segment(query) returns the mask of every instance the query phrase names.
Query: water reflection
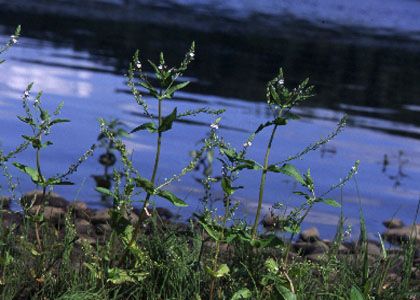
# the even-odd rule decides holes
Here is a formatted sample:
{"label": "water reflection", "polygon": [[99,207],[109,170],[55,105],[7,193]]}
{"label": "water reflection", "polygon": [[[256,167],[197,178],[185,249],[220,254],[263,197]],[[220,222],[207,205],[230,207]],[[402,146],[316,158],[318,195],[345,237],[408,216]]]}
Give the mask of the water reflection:
{"label": "water reflection", "polygon": [[[191,40],[196,40],[198,47],[197,59],[188,75],[193,82],[186,92],[178,93],[173,101],[168,102],[168,112],[176,105],[180,111],[207,106],[212,109],[228,108],[228,113],[223,118],[220,134],[239,148],[250,132],[264,122],[267,112],[264,104],[265,84],[281,65],[287,73],[287,85],[294,85],[303,78],[310,75],[318,93],[315,100],[296,111],[305,117],[302,121],[291,122],[287,130],[281,131],[279,139],[274,146],[273,161],[279,161],[296,153],[333,129],[336,123],[345,111],[350,114],[349,128],[335,140],[296,164],[303,172],[309,165],[321,191],[325,191],[346,173],[356,159],[362,160],[357,188],[351,183],[344,191],[344,210],[352,222],[357,223],[358,203],[362,202],[369,215],[368,224],[372,230],[381,231],[381,222],[398,211],[406,222],[419,194],[417,182],[420,177],[419,153],[420,123],[417,115],[420,107],[420,86],[416,83],[420,75],[420,44],[413,40],[394,47],[375,41],[359,43],[355,36],[346,39],[342,31],[318,28],[306,28],[309,32],[303,36],[287,33],[271,36],[234,34],[230,32],[203,32],[195,28],[168,28],[162,25],[149,23],[121,24],[51,16],[47,18],[31,15],[5,15],[0,12],[1,32],[10,33],[17,22],[22,23],[25,37],[10,54],[0,73],[1,117],[0,138],[5,147],[9,148],[18,143],[17,131],[22,134],[14,116],[20,112],[17,100],[28,82],[35,81],[37,89],[42,89],[48,99],[62,98],[66,103],[63,113],[75,122],[56,135],[56,152],[48,154],[49,162],[46,168],[52,173],[57,166],[64,165],[82,149],[96,140],[99,128],[97,117],[121,118],[130,129],[139,124],[144,116],[140,114],[125,85],[122,75],[135,48],[140,48],[142,58],[155,58],[161,49],[166,52],[169,62],[177,61],[183,54]],[[162,155],[163,166],[158,176],[160,180],[179,171],[190,158],[189,152],[206,133],[211,119],[202,118],[197,121],[185,120],[175,124],[175,131],[168,134]],[[57,190],[71,200],[75,194],[97,206],[99,196],[94,186],[109,186],[109,167],[98,162],[109,156],[109,151],[97,152],[93,161],[80,168],[78,182],[89,179],[79,190]],[[132,154],[136,165],[146,177],[150,173],[155,140],[147,132],[126,139],[127,148]],[[196,175],[170,187],[191,205],[184,214],[191,213],[201,205],[198,200],[203,198],[203,184]],[[284,201],[291,208],[299,204],[295,198],[285,192],[295,188],[290,181],[277,177],[268,180],[266,213],[276,201]],[[248,217],[255,211],[256,196],[255,173],[244,172],[241,185],[250,186],[247,190],[238,192],[237,200],[243,204],[241,216]],[[329,226],[335,225],[337,211],[326,206],[312,212],[308,221]],[[251,157],[260,160],[263,156],[262,149],[253,146],[250,152]],[[216,206],[220,204],[220,187],[211,192]],[[265,143],[268,138],[264,132],[254,144]],[[204,161],[198,172],[206,172],[210,165]],[[23,183],[22,190],[32,189],[31,183]],[[356,189],[361,190],[362,196],[358,199]],[[30,162],[30,156],[25,156],[23,160]],[[339,198],[341,194],[337,193],[330,196]]]}

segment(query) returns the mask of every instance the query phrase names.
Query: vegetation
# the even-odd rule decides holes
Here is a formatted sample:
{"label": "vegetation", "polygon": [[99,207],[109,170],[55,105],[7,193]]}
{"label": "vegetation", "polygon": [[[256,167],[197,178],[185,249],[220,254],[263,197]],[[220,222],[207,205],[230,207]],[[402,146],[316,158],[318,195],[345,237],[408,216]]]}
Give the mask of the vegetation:
{"label": "vegetation", "polygon": [[[266,99],[273,118],[260,125],[245,141],[241,150],[237,150],[217,134],[224,110],[212,110],[205,108],[180,112],[176,107],[167,115],[163,115],[165,104],[178,91],[188,86],[189,82],[181,82],[182,76],[195,57],[195,47],[193,43],[178,67],[168,67],[162,52],[157,63],[148,61],[155,75],[147,77],[137,51],[134,56],[127,75],[128,85],[139,108],[150,119],[131,130],[130,134],[156,134],[155,158],[152,173],[147,175],[135,168],[124,142],[127,132],[119,120],[100,120],[100,131],[97,145],[92,146],[66,171],[48,178],[42,167],[41,150],[52,145],[47,136],[59,124],[71,121],[58,117],[62,104],[52,114],[42,107],[41,92],[31,99],[32,83],[24,92],[22,99],[25,115],[17,117],[31,128],[32,135],[23,137],[22,143],[9,153],[0,152],[0,165],[9,183],[9,191],[22,208],[22,213],[11,212],[2,201],[0,235],[0,292],[3,299],[268,299],[415,299],[418,294],[418,284],[412,270],[415,248],[415,237],[403,244],[397,254],[388,252],[381,239],[381,252],[379,256],[372,256],[362,213],[360,241],[353,243],[353,250],[344,249],[343,216],[338,225],[336,237],[321,254],[311,259],[304,258],[301,251],[296,251],[294,242],[307,215],[315,205],[330,205],[338,208],[341,204],[327,196],[331,191],[340,188],[356,174],[359,162],[355,162],[345,177],[326,191],[318,192],[309,169],[302,173],[291,162],[318,148],[336,136],[345,126],[345,116],[331,134],[281,162],[270,164],[269,155],[278,128],[299,117],[292,109],[312,96],[313,88],[307,79],[293,89],[287,88],[281,68],[276,77],[267,84]],[[63,205],[64,209],[52,204],[58,197],[52,193],[53,186],[73,184],[68,179],[98,146],[106,150],[99,160],[105,167],[102,184],[97,180],[97,191],[112,201],[112,208],[108,212],[102,234],[80,234],[80,220],[90,221],[84,227],[94,228],[92,214],[83,220],[81,212],[88,214],[89,209],[81,209],[72,203]],[[156,175],[161,164],[162,141],[169,130],[173,130],[175,120],[204,113],[214,115],[215,119],[199,149],[194,151],[191,161],[177,174],[159,183]],[[166,187],[204,165],[202,211],[195,213],[189,224],[176,223],[163,217],[155,205],[167,201],[180,208],[188,205]],[[293,179],[300,188],[293,193],[304,200],[302,204],[291,211],[286,211],[280,202],[273,207],[273,230],[262,234],[259,230],[266,178],[280,174]],[[254,222],[250,225],[234,216],[239,204],[235,201],[234,194],[240,187],[235,183],[243,172],[256,172],[260,178],[258,189],[258,205]],[[39,188],[40,192],[17,197],[15,180],[9,171],[10,164],[21,171]],[[266,151],[261,163],[249,158],[247,151],[262,130],[271,130],[270,138],[265,146]],[[224,208],[221,214],[209,204],[212,200],[210,190],[214,184],[221,184]],[[15,161],[19,154],[32,148],[34,152],[34,168]],[[157,111],[153,113],[142,94],[146,93],[153,97],[157,104]],[[0,53],[4,52],[16,42],[20,32],[19,28]],[[325,242],[317,240],[306,242],[311,247],[324,247]]]}

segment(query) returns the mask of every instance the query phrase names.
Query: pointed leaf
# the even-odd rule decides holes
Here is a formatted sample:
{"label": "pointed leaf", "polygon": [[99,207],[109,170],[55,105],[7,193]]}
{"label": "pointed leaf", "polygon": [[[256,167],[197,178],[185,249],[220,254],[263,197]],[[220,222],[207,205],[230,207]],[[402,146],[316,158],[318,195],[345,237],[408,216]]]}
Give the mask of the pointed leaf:
{"label": "pointed leaf", "polygon": [[330,198],[325,198],[327,199],[322,198],[321,201],[322,202],[328,205],[335,207],[341,207],[341,204],[336,201],[335,200]]}
{"label": "pointed leaf", "polygon": [[248,299],[252,297],[252,293],[248,288],[244,288],[236,292],[235,293],[232,297],[231,300],[235,300]]}
{"label": "pointed leaf", "polygon": [[162,123],[159,127],[159,132],[164,132],[170,130],[172,127],[173,122],[176,120],[177,112],[177,108],[175,108],[169,115],[163,118]]}
{"label": "pointed leaf", "polygon": [[364,296],[362,294],[359,289],[355,286],[352,286],[350,293],[350,300],[365,300]]}
{"label": "pointed leaf", "polygon": [[267,168],[268,170],[269,171],[278,173],[282,173],[291,177],[293,177],[293,178],[304,186],[306,185],[305,181],[301,174],[299,172],[293,165],[289,164],[285,164],[281,167],[279,167],[275,165],[271,165]]}
{"label": "pointed leaf", "polygon": [[30,176],[33,182],[36,183],[40,183],[40,178],[39,174],[37,170],[22,164],[14,162],[13,165],[20,170]]}
{"label": "pointed leaf", "polygon": [[176,206],[180,207],[184,207],[188,206],[185,202],[176,196],[172,193],[168,191],[162,190],[157,190],[156,193],[159,196],[168,200],[173,204]]}
{"label": "pointed leaf", "polygon": [[144,178],[140,177],[135,179],[136,182],[138,187],[142,187],[146,192],[151,194],[155,194],[155,190],[152,182]]}
{"label": "pointed leaf", "polygon": [[165,96],[168,98],[172,97],[173,93],[177,91],[184,88],[185,87],[191,82],[187,81],[186,81],[173,86],[170,88],[165,92]]}
{"label": "pointed leaf", "polygon": [[283,297],[283,300],[295,300],[297,299],[296,294],[295,294],[286,287],[285,286],[278,283],[276,284],[275,285],[276,289],[279,294]]}
{"label": "pointed leaf", "polygon": [[98,192],[107,196],[113,197],[114,196],[112,192],[109,189],[101,187],[97,187],[94,189]]}
{"label": "pointed leaf", "polygon": [[226,264],[221,264],[218,269],[219,270],[213,271],[211,268],[207,267],[206,268],[207,271],[212,277],[219,278],[223,277],[229,274],[230,269],[229,268]]}
{"label": "pointed leaf", "polygon": [[133,133],[142,130],[147,130],[151,133],[153,133],[157,132],[156,125],[155,123],[151,122],[147,123],[145,123],[133,129],[130,133]]}
{"label": "pointed leaf", "polygon": [[223,177],[221,181],[221,184],[222,188],[226,195],[230,196],[231,195],[236,191],[232,188],[230,179]]}
{"label": "pointed leaf", "polygon": [[49,124],[51,126],[55,124],[62,123],[70,122],[70,120],[68,119],[56,119],[52,120]]}

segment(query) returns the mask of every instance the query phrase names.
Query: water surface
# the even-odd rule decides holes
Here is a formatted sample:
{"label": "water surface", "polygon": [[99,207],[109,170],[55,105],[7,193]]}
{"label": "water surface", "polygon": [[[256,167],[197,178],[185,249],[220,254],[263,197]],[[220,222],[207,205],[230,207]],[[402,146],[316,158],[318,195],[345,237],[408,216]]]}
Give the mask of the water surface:
{"label": "water surface", "polygon": [[[6,56],[7,62],[0,67],[0,141],[4,149],[11,149],[20,142],[20,135],[29,133],[15,116],[23,113],[20,102],[22,92],[29,82],[35,81],[35,91],[42,90],[45,106],[52,108],[64,100],[63,117],[71,119],[73,123],[56,126],[51,138],[55,144],[42,157],[46,173],[51,175],[63,170],[96,141],[99,129],[97,118],[120,118],[131,129],[145,120],[126,86],[124,77],[130,57],[136,48],[141,49],[141,58],[157,59],[159,51],[167,53],[169,63],[179,62],[192,40],[198,42],[197,59],[185,76],[193,83],[166,105],[166,115],[177,105],[179,112],[205,106],[213,109],[226,108],[219,134],[239,148],[250,133],[268,118],[264,96],[265,84],[282,65],[286,74],[286,84],[292,87],[309,75],[318,95],[297,111],[305,117],[280,129],[273,146],[271,162],[280,161],[329,133],[344,114],[349,114],[349,124],[343,133],[319,151],[310,154],[295,163],[302,172],[310,168],[320,194],[344,177],[357,159],[361,161],[357,182],[351,181],[343,190],[332,193],[331,197],[343,201],[344,213],[356,231],[360,200],[371,232],[382,231],[381,222],[395,215],[410,223],[419,197],[420,124],[417,116],[420,109],[420,44],[413,33],[403,27],[399,29],[413,37],[396,44],[394,35],[359,36],[349,35],[339,27],[305,26],[300,22],[289,24],[306,29],[304,36],[290,34],[287,29],[274,37],[256,33],[249,35],[220,30],[204,32],[198,29],[146,23],[129,24],[27,15],[10,16],[6,13],[2,19],[0,40],[6,41],[16,22],[23,23],[23,38]],[[164,136],[161,168],[157,178],[161,181],[182,169],[190,159],[189,151],[198,148],[197,142],[206,135],[213,118],[204,116],[189,122],[177,122],[173,130]],[[96,207],[107,205],[94,190],[95,183],[92,176],[104,172],[97,160],[100,150],[71,178],[77,185],[56,190],[70,200],[81,199]],[[155,136],[141,131],[126,141],[136,165],[146,177],[150,176],[154,154]],[[301,202],[290,192],[296,188],[289,178],[280,175],[269,177],[267,184],[265,213],[274,202],[284,202],[289,209]],[[195,179],[201,176],[199,172],[169,187],[190,204],[189,208],[179,211],[184,219],[201,206],[202,189]],[[238,216],[252,219],[256,206],[258,185],[256,173],[244,171],[238,183],[247,187],[235,195],[242,204]],[[340,210],[319,204],[309,216],[305,227],[317,224],[326,235],[332,235]],[[261,161],[269,132],[263,131],[250,148],[250,156]],[[35,187],[16,171],[20,178],[20,191],[25,192]],[[33,165],[34,154],[28,152],[16,158],[23,163]],[[215,187],[214,196],[220,195],[220,187]],[[389,165],[383,164],[386,154]],[[156,109],[155,103],[151,102],[151,109]]]}

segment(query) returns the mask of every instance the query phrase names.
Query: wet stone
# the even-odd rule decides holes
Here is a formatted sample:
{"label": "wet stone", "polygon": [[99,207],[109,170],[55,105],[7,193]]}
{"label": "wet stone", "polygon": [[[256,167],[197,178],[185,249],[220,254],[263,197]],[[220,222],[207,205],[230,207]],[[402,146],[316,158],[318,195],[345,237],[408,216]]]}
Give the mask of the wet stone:
{"label": "wet stone", "polygon": [[393,219],[386,220],[382,223],[386,228],[391,229],[396,228],[400,228],[404,227],[404,225],[403,221],[399,219]]}
{"label": "wet stone", "polygon": [[169,209],[162,207],[158,207],[155,209],[157,213],[160,217],[168,220],[173,218],[174,216],[174,215]]}
{"label": "wet stone", "polygon": [[4,212],[0,215],[0,219],[2,222],[4,227],[9,228],[10,228],[14,225],[18,226],[22,223],[23,219],[23,216],[20,214],[15,212],[7,211],[5,212]]}
{"label": "wet stone", "polygon": [[91,222],[94,224],[109,223],[111,219],[109,212],[109,209],[102,209],[104,210],[99,210],[94,212],[91,218]]}
{"label": "wet stone", "polygon": [[310,228],[301,232],[300,234],[300,238],[302,241],[309,242],[314,242],[320,240],[320,235],[318,229],[314,227]]}
{"label": "wet stone", "polygon": [[96,245],[97,241],[96,238],[91,237],[93,236],[84,235],[80,235],[78,239],[75,241],[76,245],[84,245],[82,244]]}
{"label": "wet stone", "polygon": [[88,208],[86,202],[76,201],[71,203],[70,202],[69,209],[72,209],[73,213],[75,217],[88,220],[90,219],[92,215],[92,211]]}
{"label": "wet stone", "polygon": [[406,226],[401,228],[397,228],[389,229],[384,233],[383,234],[384,239],[392,243],[398,244],[404,242],[406,242],[410,240],[410,238],[415,238],[417,243],[420,243],[420,224],[415,224],[417,225]]}
{"label": "wet stone", "polygon": [[91,223],[84,219],[76,219],[74,222],[74,223],[77,233],[82,234],[91,234],[95,232],[93,225]]}
{"label": "wet stone", "polygon": [[10,209],[11,199],[10,197],[4,196],[0,196],[0,209]]}
{"label": "wet stone", "polygon": [[329,248],[327,244],[321,241],[317,241],[315,242],[310,244],[310,246],[309,250],[311,254],[315,254],[324,253],[328,252]]}
{"label": "wet stone", "polygon": [[52,207],[67,209],[69,202],[55,193],[48,193],[45,195],[45,199],[44,199],[42,191],[37,190],[24,194],[21,199],[21,204],[25,207],[29,207],[32,203],[34,206],[43,204]]}
{"label": "wet stone", "polygon": [[39,205],[34,205],[29,211],[30,215],[31,214],[43,213],[44,219],[52,223],[57,226],[58,225],[63,225],[64,223],[65,213],[66,213],[64,209],[59,207],[45,206],[43,212],[42,211],[42,207]]}
{"label": "wet stone", "polygon": [[101,223],[96,226],[96,233],[99,235],[103,235],[109,233],[110,233],[112,228],[111,227],[108,223]]}

